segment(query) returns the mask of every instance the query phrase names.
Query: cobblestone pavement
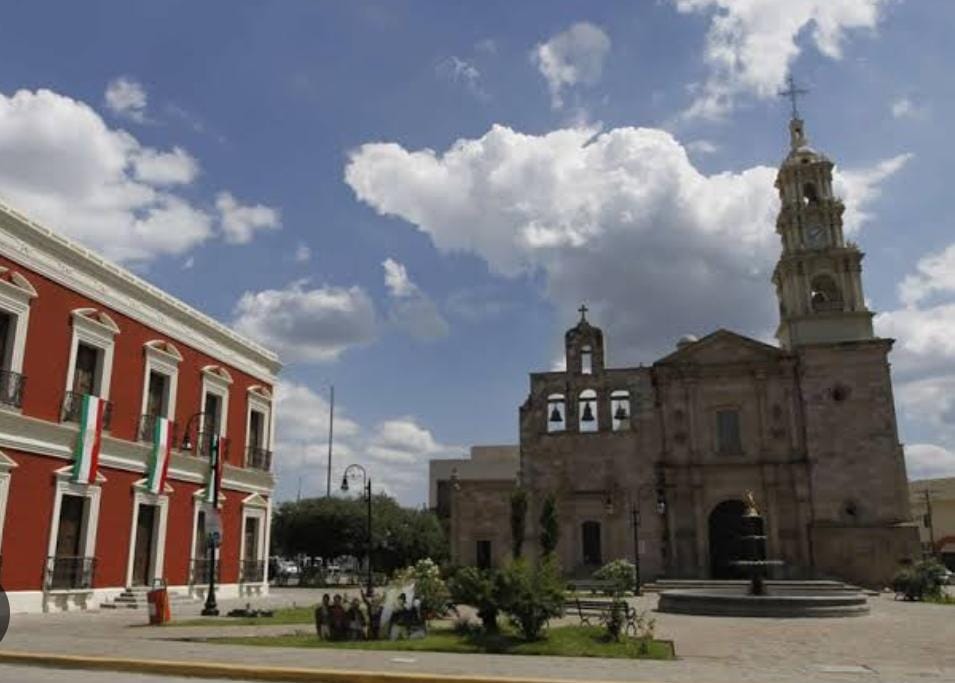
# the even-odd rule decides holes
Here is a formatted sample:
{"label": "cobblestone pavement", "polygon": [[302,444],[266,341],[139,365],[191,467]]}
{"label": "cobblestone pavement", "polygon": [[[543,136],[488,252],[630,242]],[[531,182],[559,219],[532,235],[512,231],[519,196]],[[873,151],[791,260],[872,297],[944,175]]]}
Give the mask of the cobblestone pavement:
{"label": "cobblestone pavement", "polygon": [[[152,628],[134,625],[145,622],[145,613],[127,611],[14,616],[2,649],[140,658],[224,662],[235,664],[435,673],[480,673],[496,676],[554,677],[564,679],[720,683],[743,681],[799,682],[806,681],[955,681],[955,606],[899,602],[887,596],[870,598],[872,613],[865,617],[804,620],[726,618],[657,614],[657,636],[674,640],[679,660],[674,662],[425,653],[294,649],[213,645],[185,639],[230,634],[295,632],[308,626]],[[277,589],[270,598],[253,601],[255,605],[313,604],[325,590]],[[656,595],[635,599],[637,609],[653,609]],[[199,611],[200,605],[178,610],[176,617],[187,617]],[[245,601],[230,601],[222,604],[223,612]]]}

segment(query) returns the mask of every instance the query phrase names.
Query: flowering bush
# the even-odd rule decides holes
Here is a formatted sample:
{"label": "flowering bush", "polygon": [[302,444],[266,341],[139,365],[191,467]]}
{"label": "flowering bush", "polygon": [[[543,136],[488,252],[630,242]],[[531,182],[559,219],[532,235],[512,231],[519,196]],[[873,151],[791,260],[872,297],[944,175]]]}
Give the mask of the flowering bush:
{"label": "flowering bush", "polygon": [[440,616],[446,613],[450,594],[447,586],[441,575],[439,567],[429,558],[425,558],[412,565],[398,571],[393,580],[400,585],[406,583],[413,583],[415,587],[414,592],[415,598],[419,600],[422,616],[426,621],[436,616]]}
{"label": "flowering bush", "polygon": [[598,580],[610,582],[610,594],[617,596],[622,595],[632,590],[635,584],[636,569],[634,564],[624,559],[617,559],[606,564],[594,573],[593,578]]}

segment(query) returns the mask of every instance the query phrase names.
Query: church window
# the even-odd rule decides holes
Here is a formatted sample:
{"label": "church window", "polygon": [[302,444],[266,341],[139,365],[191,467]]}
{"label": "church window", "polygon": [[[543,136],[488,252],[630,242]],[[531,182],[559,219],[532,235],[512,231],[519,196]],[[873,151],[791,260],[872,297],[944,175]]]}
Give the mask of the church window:
{"label": "church window", "polygon": [[815,185],[812,183],[806,183],[803,188],[803,196],[805,204],[809,205],[817,203],[819,200],[818,194]]}
{"label": "church window", "polygon": [[739,414],[738,410],[732,409],[723,409],[717,411],[716,415],[717,427],[717,449],[719,454],[724,455],[734,455],[742,453],[742,448],[740,434],[740,427]]}
{"label": "church window", "polygon": [[565,398],[563,394],[550,394],[547,399],[547,433],[564,431],[566,428],[566,411]]}
{"label": "church window", "polygon": [[593,355],[591,346],[584,346],[581,350],[581,374],[592,374]]}
{"label": "church window", "polygon": [[612,427],[613,431],[624,431],[630,429],[630,417],[631,411],[629,390],[616,390],[611,393],[611,405]]}
{"label": "church window", "polygon": [[478,540],[476,543],[476,562],[477,568],[483,570],[491,568],[491,540]]}
{"label": "church window", "polygon": [[579,395],[578,408],[579,406],[579,423],[578,428],[580,432],[596,432],[598,429],[598,414],[597,395],[595,391],[591,389],[587,389],[582,391]]}
{"label": "church window", "polygon": [[842,310],[842,297],[837,285],[831,276],[823,274],[814,277],[811,282],[811,301],[813,310],[818,312],[823,311]]}

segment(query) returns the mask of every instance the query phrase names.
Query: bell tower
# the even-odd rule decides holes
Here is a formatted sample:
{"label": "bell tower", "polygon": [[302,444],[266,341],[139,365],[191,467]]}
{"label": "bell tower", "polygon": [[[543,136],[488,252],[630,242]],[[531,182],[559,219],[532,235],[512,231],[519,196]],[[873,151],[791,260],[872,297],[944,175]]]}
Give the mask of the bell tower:
{"label": "bell tower", "polygon": [[[809,146],[803,122],[795,108],[795,99],[790,124],[790,151],[780,167],[775,184],[782,204],[775,226],[782,243],[782,250],[772,277],[779,303],[780,321],[775,335],[783,349],[792,349],[807,344],[873,339],[872,314],[865,306],[861,279],[861,263],[864,255],[855,243],[844,240],[842,217],[845,205],[832,193],[832,161]],[[791,87],[789,95],[803,92]]]}

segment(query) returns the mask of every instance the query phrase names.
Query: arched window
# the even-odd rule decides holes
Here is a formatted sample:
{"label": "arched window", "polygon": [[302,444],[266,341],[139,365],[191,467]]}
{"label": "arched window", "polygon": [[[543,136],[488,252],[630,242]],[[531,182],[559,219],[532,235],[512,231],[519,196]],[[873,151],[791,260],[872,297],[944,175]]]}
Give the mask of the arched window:
{"label": "arched window", "polygon": [[592,374],[593,366],[593,356],[592,349],[589,345],[581,347],[581,374]]}
{"label": "arched window", "polygon": [[578,420],[579,424],[578,428],[580,432],[594,432],[598,430],[598,414],[597,395],[595,391],[591,389],[585,389],[579,394],[578,407]]}
{"label": "arched window", "polygon": [[814,276],[811,282],[811,300],[813,311],[822,311],[841,310],[843,306],[841,294],[838,287],[832,277],[825,274]]}
{"label": "arched window", "polygon": [[565,398],[563,394],[550,394],[547,399],[547,432],[550,433],[564,431],[566,428],[566,411]]}
{"label": "arched window", "polygon": [[803,189],[803,198],[804,204],[808,205],[817,203],[819,199],[816,187],[813,183],[805,183]]}
{"label": "arched window", "polygon": [[629,390],[616,390],[611,393],[611,400],[610,405],[612,420],[612,427],[613,431],[624,431],[630,429],[630,419],[631,411]]}

